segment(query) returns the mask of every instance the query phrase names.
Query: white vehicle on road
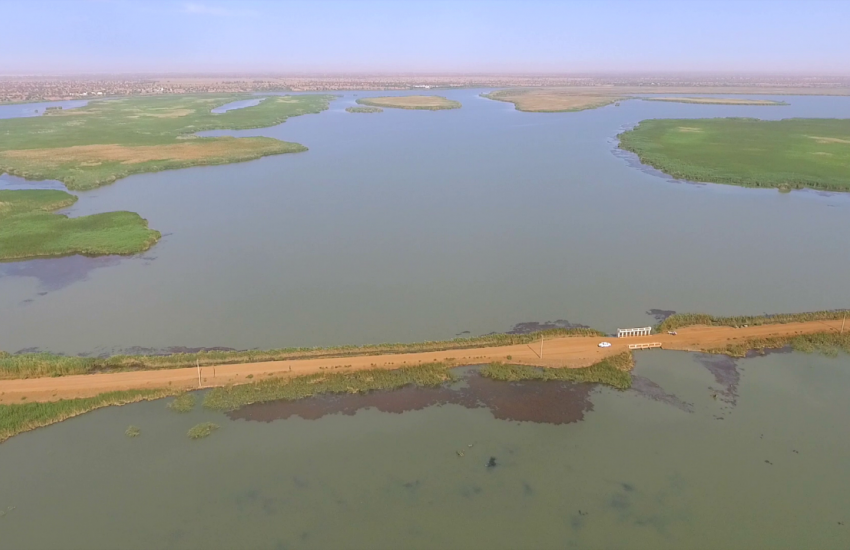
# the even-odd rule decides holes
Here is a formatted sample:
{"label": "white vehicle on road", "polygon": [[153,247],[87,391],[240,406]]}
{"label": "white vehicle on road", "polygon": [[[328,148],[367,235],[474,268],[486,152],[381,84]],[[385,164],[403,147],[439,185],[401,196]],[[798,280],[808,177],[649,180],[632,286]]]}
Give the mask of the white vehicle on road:
{"label": "white vehicle on road", "polygon": [[611,343],[606,341],[604,341],[600,343],[599,342],[598,347],[602,348],[606,348],[611,347]]}

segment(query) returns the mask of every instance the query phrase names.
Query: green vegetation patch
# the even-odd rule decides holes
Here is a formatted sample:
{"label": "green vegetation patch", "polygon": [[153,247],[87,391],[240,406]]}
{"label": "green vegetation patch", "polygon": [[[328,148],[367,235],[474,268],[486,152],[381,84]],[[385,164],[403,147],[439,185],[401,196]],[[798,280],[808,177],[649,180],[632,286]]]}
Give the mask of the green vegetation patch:
{"label": "green vegetation patch", "polygon": [[215,114],[210,110],[234,101],[255,98],[247,94],[211,94],[207,95],[179,95],[98,100],[78,109],[50,111],[43,116],[0,120],[0,171],[34,180],[55,179],[63,182],[71,190],[93,189],[130,175],[192,166],[221,164],[251,160],[268,155],[305,151],[305,146],[263,137],[239,138],[230,137],[198,138],[194,133],[212,130],[241,130],[272,126],[283,122],[293,116],[319,112],[326,109],[333,95],[269,96],[258,105]]}
{"label": "green vegetation patch", "polygon": [[345,109],[348,113],[378,113],[383,112],[383,109],[379,107],[361,106],[352,106]]}
{"label": "green vegetation patch", "polygon": [[643,121],[635,128],[620,135],[620,147],[637,154],[641,161],[679,179],[753,187],[792,188],[809,188],[833,191],[850,191],[850,119],[793,119],[770,121],[745,118],[721,118],[717,119],[660,119]]}
{"label": "green vegetation patch", "polygon": [[174,390],[159,389],[157,390],[132,390],[103,393],[93,397],[62,400],[51,402],[35,402],[16,404],[0,404],[0,442],[18,434],[65,420],[99,408],[115,405],[121,405],[146,400],[158,399],[174,394]]}
{"label": "green vegetation patch", "polygon": [[544,368],[520,365],[513,365],[501,363],[493,363],[481,369],[481,374],[494,380],[511,382],[528,380],[557,381],[567,381],[585,383],[595,383],[604,384],[620,390],[630,389],[631,385],[631,375],[629,371],[634,367],[634,360],[632,352],[627,351],[607,358],[586,368]]}
{"label": "green vegetation patch", "polygon": [[161,237],[160,232],[148,228],[147,221],[135,213],[123,211],[98,214],[73,218],[51,212],[69,206],[78,200],[75,196],[61,190],[0,190],[0,261],[17,260],[78,254],[93,256],[112,254],[133,254],[145,251],[155,244]]}
{"label": "green vegetation patch", "polygon": [[344,357],[398,353],[411,353],[431,351],[459,350],[487,346],[506,346],[536,342],[542,337],[549,339],[562,337],[605,336],[602,332],[588,328],[572,328],[541,331],[528,334],[493,334],[470,338],[461,338],[445,341],[431,341],[415,343],[397,343],[357,346],[345,346],[322,348],[288,348],[268,350],[214,351],[156,356],[152,355],[121,355],[104,358],[87,358],[63,356],[45,353],[25,354],[12,354],[0,352],[0,379],[32,378],[133,370],[178,368],[260,362],[327,357]]}
{"label": "green vegetation patch", "polygon": [[454,379],[445,363],[431,363],[417,366],[412,366],[389,370],[385,369],[374,369],[349,372],[325,373],[287,378],[274,378],[248,384],[214,388],[207,393],[203,403],[205,407],[219,411],[231,411],[249,404],[280,400],[297,400],[321,394],[346,393],[359,393],[371,391],[397,389],[408,385],[429,386],[438,386]]}
{"label": "green vegetation patch", "polygon": [[736,327],[794,323],[801,322],[838,320],[842,319],[848,314],[848,310],[824,310],[822,311],[752,316],[741,316],[721,317],[697,313],[678,313],[672,315],[659,324],[658,331],[663,332],[693,325],[722,326]]}
{"label": "green vegetation patch", "polygon": [[783,337],[759,338],[749,339],[741,343],[735,343],[723,348],[708,350],[709,353],[722,354],[738,357],[744,357],[753,351],[763,353],[767,350],[789,347],[795,351],[807,353],[820,353],[832,357],[837,356],[840,351],[850,354],[850,332],[841,333],[824,331],[816,333]]}
{"label": "green vegetation patch", "polygon": [[726,105],[757,106],[785,106],[789,103],[771,100],[757,99],[715,98],[699,97],[656,97],[654,98],[641,98],[645,101],[671,102],[693,104]]}
{"label": "green vegetation patch", "polygon": [[210,422],[205,423],[197,424],[188,431],[187,436],[191,439],[195,440],[205,438],[212,434],[212,433],[220,428],[220,426],[214,423]]}
{"label": "green vegetation patch", "polygon": [[462,107],[462,103],[439,96],[424,96],[415,95],[411,96],[394,96],[367,98],[362,98],[355,100],[358,104],[376,107],[397,108],[401,109],[422,110],[434,110],[457,109]]}
{"label": "green vegetation patch", "polygon": [[190,393],[186,393],[178,396],[168,404],[168,408],[179,413],[187,413],[194,409],[196,402],[196,398],[194,394]]}
{"label": "green vegetation patch", "polygon": [[141,435],[141,430],[138,426],[130,425],[125,432],[125,435],[128,437],[133,438],[137,437]]}

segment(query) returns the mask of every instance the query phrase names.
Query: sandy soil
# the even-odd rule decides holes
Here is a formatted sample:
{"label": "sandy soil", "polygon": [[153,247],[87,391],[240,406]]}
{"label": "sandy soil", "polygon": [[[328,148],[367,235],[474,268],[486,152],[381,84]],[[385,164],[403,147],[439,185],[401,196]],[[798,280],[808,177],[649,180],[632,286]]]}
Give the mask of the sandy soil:
{"label": "sandy soil", "polygon": [[[456,365],[482,364],[497,361],[507,362],[510,354],[512,363],[550,367],[586,367],[608,356],[628,350],[628,344],[659,342],[666,350],[703,351],[720,348],[749,339],[793,335],[841,329],[842,321],[816,321],[742,328],[697,326],[680,329],[677,336],[663,334],[631,338],[576,337],[544,341],[542,358],[539,342],[532,344],[434,352],[294,360],[219,366],[201,368],[201,386],[206,387],[255,381],[267,376],[293,376],[329,371],[340,372],[373,368],[395,368],[431,362],[453,360]],[[168,387],[179,388],[198,388],[198,370],[194,368],[145,371],[0,381],[0,403],[20,403],[24,396],[29,401],[48,401],[68,398],[92,396],[103,392],[119,390]],[[611,348],[599,348],[598,343],[604,340],[612,343]]]}
{"label": "sandy soil", "polygon": [[616,96],[610,96],[603,93],[595,94],[579,94],[570,90],[547,90],[518,91],[514,93],[508,92],[501,92],[494,95],[492,99],[514,103],[518,110],[532,112],[573,111],[578,110],[598,108],[618,101],[624,98]]}
{"label": "sandy soil", "polygon": [[76,146],[56,148],[11,150],[0,153],[0,158],[19,159],[55,166],[70,163],[78,163],[82,166],[95,166],[105,162],[119,162],[123,164],[131,164],[159,160],[199,160],[213,158],[231,157],[235,154],[261,152],[279,144],[251,138],[232,138],[227,137],[214,140],[153,146],[126,146],[113,144]]}

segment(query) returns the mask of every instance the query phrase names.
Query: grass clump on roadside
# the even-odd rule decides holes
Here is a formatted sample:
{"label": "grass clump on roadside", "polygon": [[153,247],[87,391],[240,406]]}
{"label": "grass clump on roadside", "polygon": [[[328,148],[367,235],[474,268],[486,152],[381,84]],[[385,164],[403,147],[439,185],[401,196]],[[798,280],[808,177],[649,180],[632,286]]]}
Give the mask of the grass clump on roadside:
{"label": "grass clump on roadside", "polygon": [[657,119],[641,121],[635,128],[620,135],[620,147],[638,155],[640,161],[679,179],[754,187],[794,189],[805,188],[832,191],[850,191],[850,119],[788,119],[771,121],[746,118],[715,118],[711,119]]}
{"label": "grass clump on roadside", "polygon": [[192,393],[185,393],[180,395],[179,395],[166,406],[171,410],[180,413],[186,413],[191,411],[195,407],[196,401],[196,396]]}
{"label": "grass clump on roadside", "polygon": [[103,393],[93,397],[61,400],[52,402],[34,402],[18,404],[0,404],[0,442],[18,434],[65,420],[99,408],[115,405],[122,405],[140,401],[158,399],[174,394],[174,390],[158,389],[156,390],[132,390]]}
{"label": "grass clump on roadside", "polygon": [[137,437],[141,435],[141,430],[138,426],[130,425],[125,432],[125,435],[128,437],[133,438]]}
{"label": "grass clump on roadside", "polygon": [[164,355],[121,355],[104,358],[86,358],[62,356],[44,353],[28,354],[11,354],[0,352],[0,379],[15,379],[134,370],[182,368],[186,367],[249,363],[327,357],[345,357],[434,351],[459,350],[488,346],[507,346],[538,341],[543,337],[548,339],[564,337],[605,336],[602,332],[591,328],[554,329],[525,334],[492,334],[478,337],[411,343],[395,343],[359,346],[345,346],[322,348],[287,348],[267,350],[225,351],[209,351]]}
{"label": "grass clump on roadside", "polygon": [[383,112],[383,109],[379,107],[367,106],[352,106],[345,109],[348,113],[378,113]]}
{"label": "grass clump on roadside", "polygon": [[410,96],[393,96],[366,98],[362,98],[355,100],[358,104],[375,107],[393,108],[417,110],[434,110],[457,109],[462,107],[461,103],[441,96],[432,96],[412,95]]}
{"label": "grass clump on roadside", "polygon": [[840,309],[809,312],[746,316],[735,316],[723,317],[697,313],[677,313],[670,316],[658,325],[658,331],[663,332],[693,325],[722,326],[736,327],[794,323],[801,322],[841,320],[850,312],[847,310]]}
{"label": "grass clump on roadside", "polygon": [[220,428],[220,426],[214,423],[210,422],[204,422],[206,423],[201,423],[194,426],[188,431],[187,436],[191,439],[195,440],[205,438],[212,434],[212,433]]}
{"label": "grass clump on roadside", "polygon": [[410,385],[425,386],[438,386],[454,379],[448,370],[449,365],[442,363],[429,363],[423,365],[404,367],[392,370],[382,369],[374,369],[349,372],[325,373],[286,378],[274,378],[248,384],[213,388],[206,395],[203,403],[204,407],[219,411],[231,411],[249,404],[280,400],[297,400],[321,394],[348,393],[360,393],[379,390],[391,390]]}
{"label": "grass clump on roadside", "polygon": [[161,237],[160,232],[148,228],[147,221],[135,213],[124,211],[104,213],[72,218],[52,212],[76,203],[77,197],[61,190],[0,190],[0,260],[19,260],[48,257],[57,257],[78,254],[93,256],[113,254],[127,255],[142,252],[153,246]]}
{"label": "grass clump on roadside", "polygon": [[585,383],[595,383],[604,384],[620,390],[630,389],[631,385],[631,376],[630,371],[634,365],[633,352],[627,351],[607,358],[588,367],[582,368],[544,368],[521,365],[513,365],[501,363],[492,363],[481,370],[482,375],[495,380],[508,382],[530,380],[553,381],[567,381]]}

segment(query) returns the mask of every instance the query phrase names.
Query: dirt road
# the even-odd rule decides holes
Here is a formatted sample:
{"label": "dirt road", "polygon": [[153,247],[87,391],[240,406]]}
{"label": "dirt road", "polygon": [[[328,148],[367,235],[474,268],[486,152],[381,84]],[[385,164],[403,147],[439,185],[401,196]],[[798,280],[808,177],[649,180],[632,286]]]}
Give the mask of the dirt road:
{"label": "dirt road", "polygon": [[[842,321],[812,321],[814,322],[766,325],[743,328],[696,326],[679,329],[676,336],[664,334],[630,338],[572,337],[547,340],[543,343],[542,358],[540,343],[433,352],[293,360],[201,367],[201,386],[206,387],[254,381],[270,376],[293,376],[323,372],[341,372],[373,368],[394,368],[438,361],[453,360],[456,365],[482,364],[497,361],[548,367],[585,367],[612,355],[628,350],[628,344],[659,342],[666,350],[702,351],[720,348],[754,338],[778,337],[809,333],[841,330]],[[91,396],[108,391],[150,388],[198,388],[198,370],[194,368],[176,369],[0,381],[0,403],[20,403],[24,397],[29,401],[44,401]],[[603,340],[613,344],[608,348],[597,347]]]}

